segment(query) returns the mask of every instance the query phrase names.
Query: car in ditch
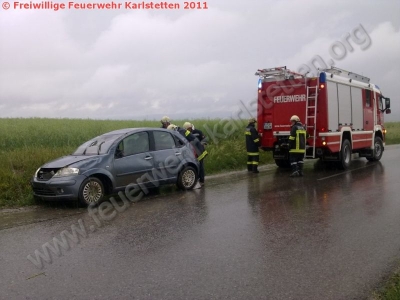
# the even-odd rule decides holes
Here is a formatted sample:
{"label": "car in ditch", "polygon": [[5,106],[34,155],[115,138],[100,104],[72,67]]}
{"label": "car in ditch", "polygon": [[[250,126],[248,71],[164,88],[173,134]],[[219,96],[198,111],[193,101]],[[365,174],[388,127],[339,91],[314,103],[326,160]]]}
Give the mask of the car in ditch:
{"label": "car in ditch", "polygon": [[156,187],[167,184],[176,184],[180,188],[186,190],[193,189],[198,180],[199,164],[193,147],[184,137],[177,132],[158,128],[129,128],[109,132],[94,138],[80,145],[74,153],[51,161],[38,168],[31,181],[34,197],[39,199],[51,201],[64,200],[78,200],[84,205],[97,204],[105,200],[106,196],[122,191],[127,192],[129,187],[138,191],[147,191],[148,187]]}

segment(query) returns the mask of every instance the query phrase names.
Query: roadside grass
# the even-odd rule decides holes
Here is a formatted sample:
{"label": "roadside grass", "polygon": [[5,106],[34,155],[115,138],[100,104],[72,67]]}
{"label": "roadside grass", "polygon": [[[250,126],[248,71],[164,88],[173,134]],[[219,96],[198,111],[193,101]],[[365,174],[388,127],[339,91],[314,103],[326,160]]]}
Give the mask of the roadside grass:
{"label": "roadside grass", "polygon": [[[151,120],[137,121],[74,119],[52,119],[32,118],[28,119],[12,118],[0,119],[1,134],[0,139],[0,163],[3,168],[0,169],[0,207],[15,207],[35,204],[29,181],[39,167],[50,160],[72,153],[78,146],[90,139],[106,132],[123,128],[150,127],[160,127],[160,122]],[[247,158],[243,133],[246,123],[239,120],[199,119],[190,121],[210,139],[206,150],[210,153],[205,160],[206,175],[214,174],[232,170],[245,169]],[[273,161],[270,153],[260,152],[260,164],[267,164]],[[181,126],[187,120],[173,120],[174,124]]]}
{"label": "roadside grass", "polygon": [[400,298],[400,271],[396,271],[394,275],[385,282],[382,288],[374,292],[372,299],[375,300],[399,300]]}
{"label": "roadside grass", "polygon": [[387,130],[386,139],[386,143],[387,145],[396,144],[400,144],[400,122],[387,122],[389,123],[385,123],[385,127]]}

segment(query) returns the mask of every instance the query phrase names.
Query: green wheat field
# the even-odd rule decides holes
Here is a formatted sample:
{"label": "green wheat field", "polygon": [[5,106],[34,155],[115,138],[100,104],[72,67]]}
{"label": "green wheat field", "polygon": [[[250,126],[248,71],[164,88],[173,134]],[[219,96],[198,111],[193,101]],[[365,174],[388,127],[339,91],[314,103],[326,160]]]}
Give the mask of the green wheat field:
{"label": "green wheat field", "polygon": [[[160,127],[159,121],[130,121],[77,119],[54,119],[32,118],[28,119],[12,118],[2,118],[0,122],[0,160],[2,168],[0,170],[0,207],[15,207],[35,204],[30,187],[30,180],[37,168],[48,161],[71,153],[82,143],[94,137],[107,132],[123,128],[148,127]],[[243,131],[247,124],[239,120],[219,119],[201,119],[190,121],[210,139],[207,147],[208,155],[205,162],[206,175],[228,171],[245,169],[247,158],[245,147]],[[388,131],[386,145],[400,143],[400,122],[385,124]],[[260,165],[273,163],[271,153],[260,151]],[[175,125],[182,126],[185,120],[177,121],[173,120]]]}

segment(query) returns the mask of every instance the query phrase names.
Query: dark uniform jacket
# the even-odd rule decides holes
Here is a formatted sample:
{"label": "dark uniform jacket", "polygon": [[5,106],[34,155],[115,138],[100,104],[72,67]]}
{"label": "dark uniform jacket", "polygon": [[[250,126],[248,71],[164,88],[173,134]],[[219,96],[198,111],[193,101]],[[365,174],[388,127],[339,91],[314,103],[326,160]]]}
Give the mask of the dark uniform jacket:
{"label": "dark uniform jacket", "polygon": [[195,150],[198,157],[197,156],[198,161],[200,161],[204,159],[208,154],[204,147],[200,142],[190,131],[183,128],[178,127],[178,129],[177,131],[183,136],[191,143]]}
{"label": "dark uniform jacket", "polygon": [[205,137],[201,130],[195,129],[191,131],[192,134],[201,141],[204,139],[205,139]]}
{"label": "dark uniform jacket", "polygon": [[258,132],[256,131],[254,123],[250,123],[246,128],[245,132],[246,140],[246,144],[247,152],[250,153],[257,153],[258,155],[260,143]]}
{"label": "dark uniform jacket", "polygon": [[294,153],[305,153],[306,145],[306,139],[307,133],[305,127],[300,122],[296,122],[291,128],[291,130],[289,140],[289,144],[290,148],[289,152]]}

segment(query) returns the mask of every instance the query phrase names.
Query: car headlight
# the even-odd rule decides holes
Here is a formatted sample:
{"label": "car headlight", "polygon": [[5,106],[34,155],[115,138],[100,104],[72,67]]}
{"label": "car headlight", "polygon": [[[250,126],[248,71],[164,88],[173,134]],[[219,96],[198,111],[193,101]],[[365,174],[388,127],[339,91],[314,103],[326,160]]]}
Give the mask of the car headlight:
{"label": "car headlight", "polygon": [[34,176],[36,178],[37,178],[38,172],[39,172],[41,168],[38,168],[35,173]]}
{"label": "car headlight", "polygon": [[79,169],[77,168],[70,168],[66,167],[68,168],[63,168],[57,171],[53,177],[60,177],[69,176],[78,175],[79,173]]}

